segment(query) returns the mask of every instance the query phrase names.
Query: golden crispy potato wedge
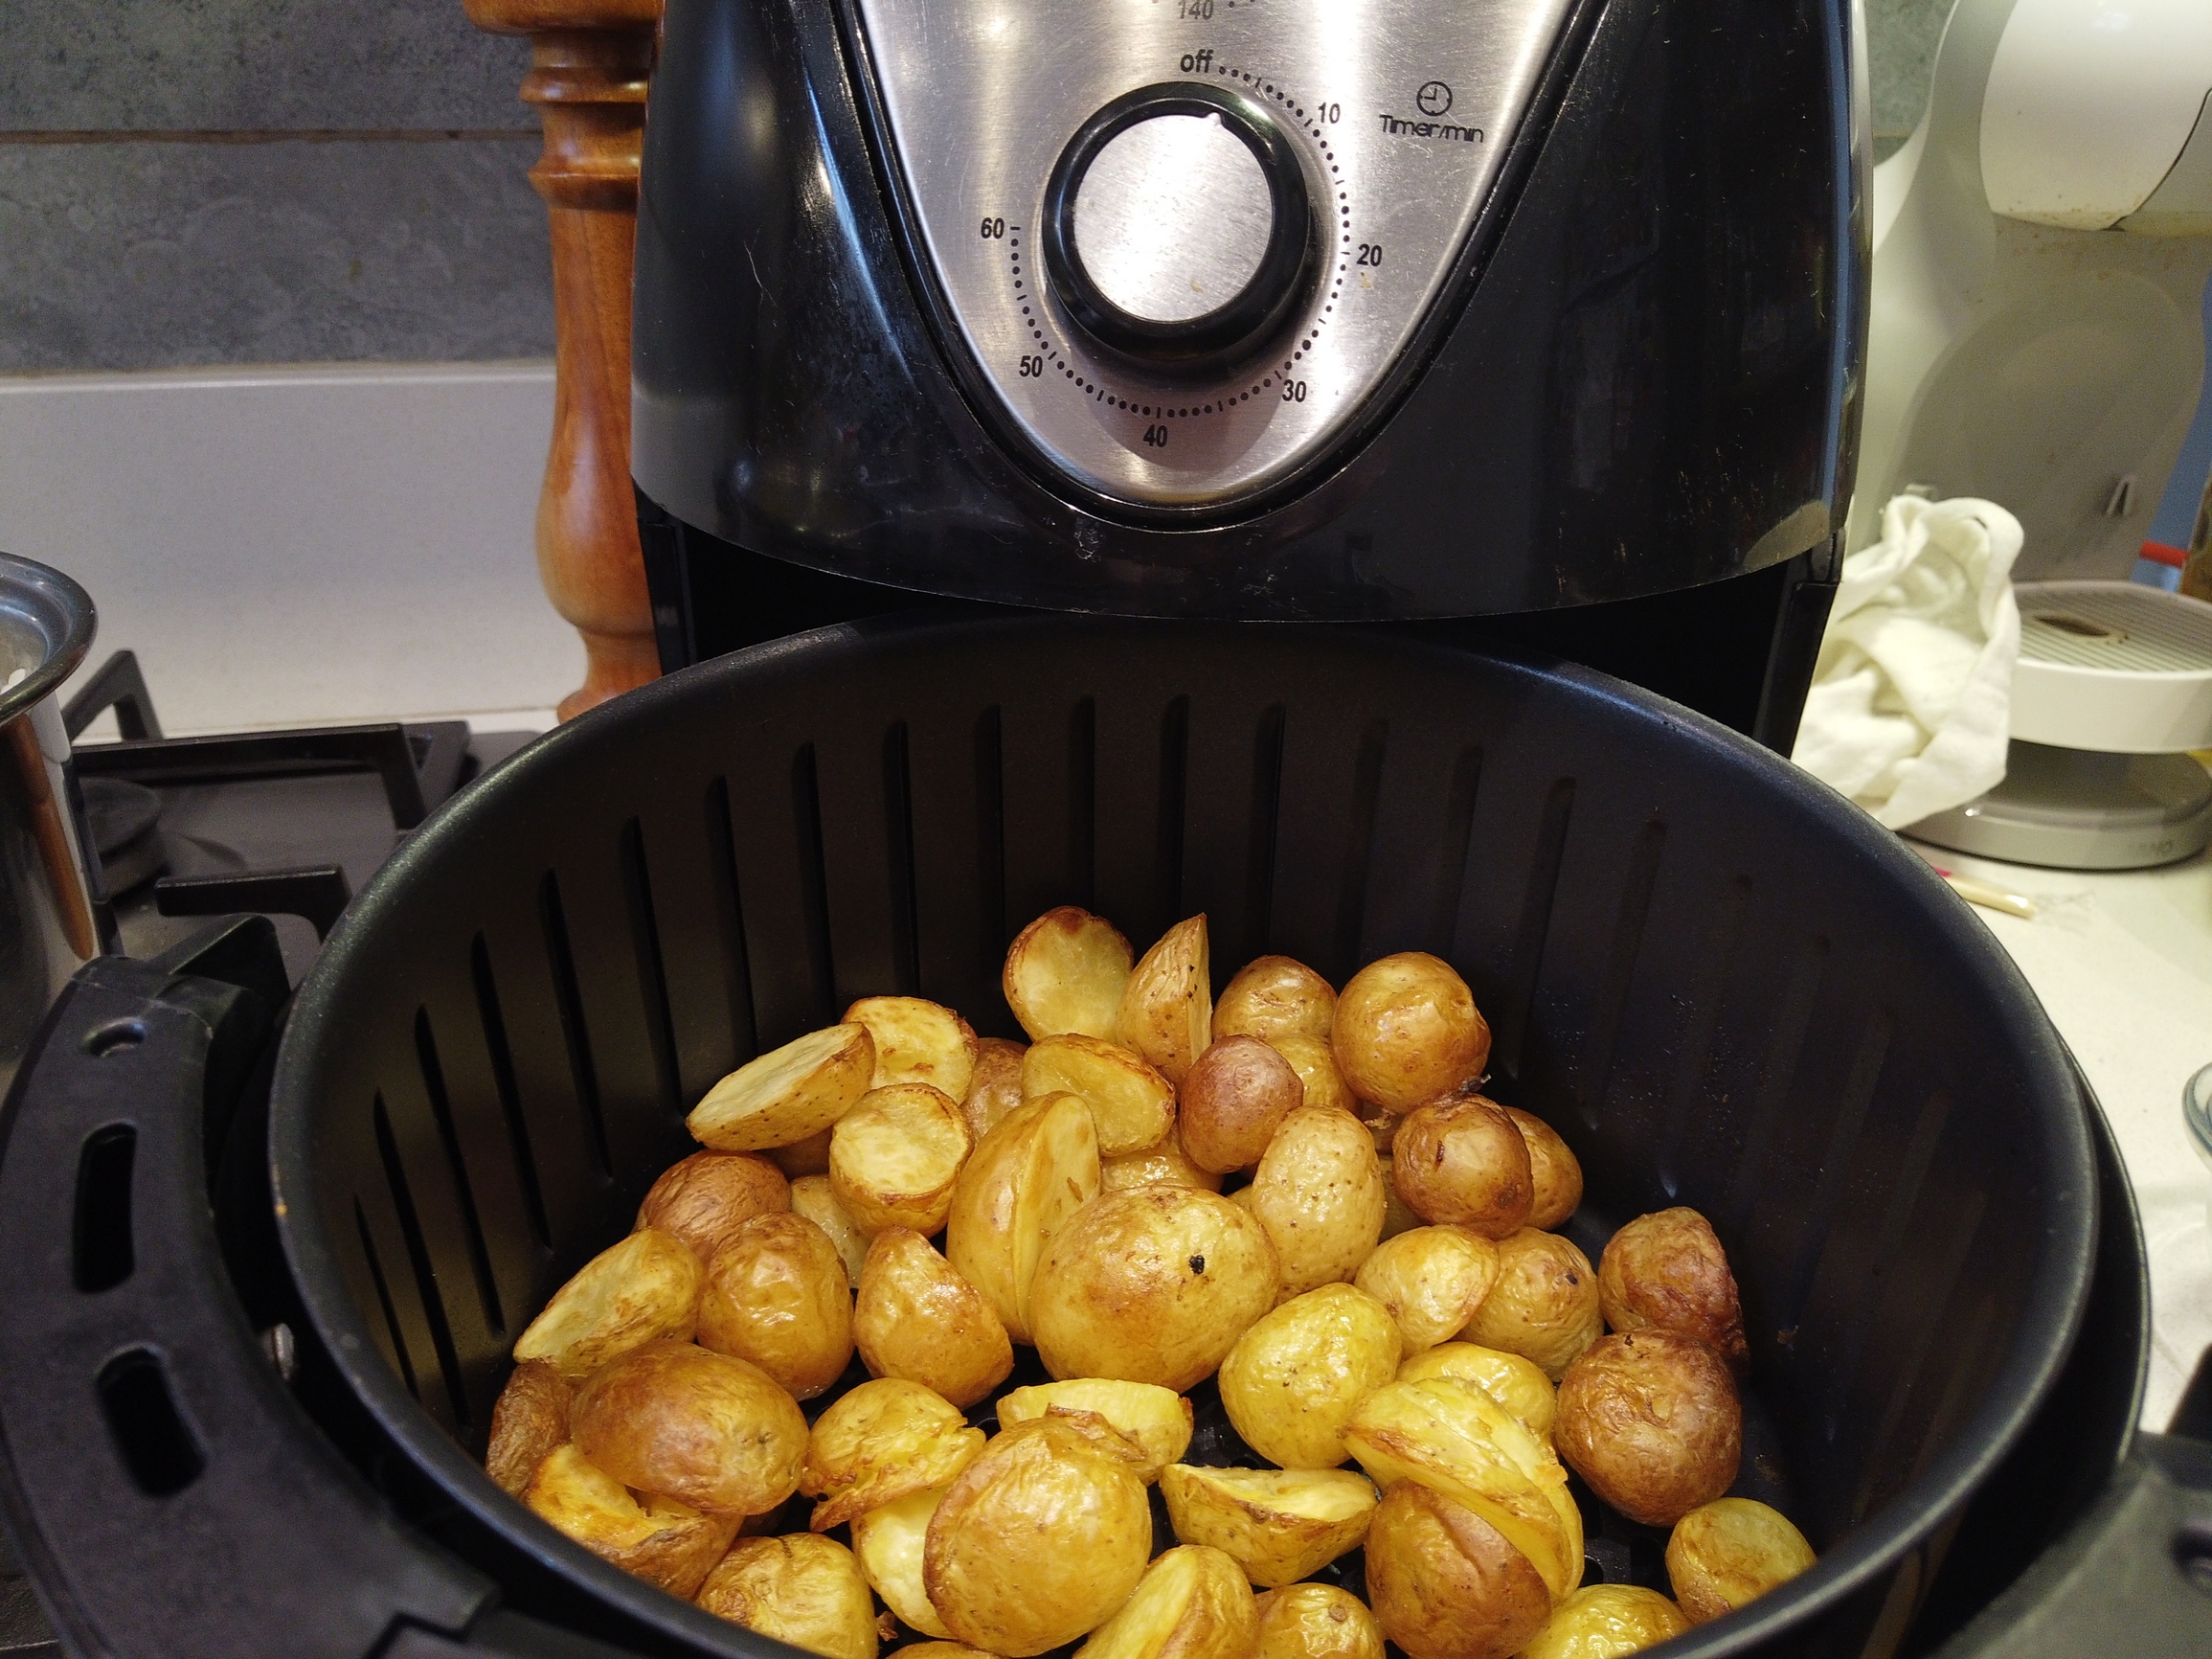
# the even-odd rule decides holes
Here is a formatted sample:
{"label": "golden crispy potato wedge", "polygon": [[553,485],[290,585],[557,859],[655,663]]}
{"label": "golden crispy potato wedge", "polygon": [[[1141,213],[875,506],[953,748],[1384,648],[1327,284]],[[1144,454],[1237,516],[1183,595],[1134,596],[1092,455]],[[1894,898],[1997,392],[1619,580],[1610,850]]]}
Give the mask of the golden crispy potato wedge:
{"label": "golden crispy potato wedge", "polygon": [[1384,1632],[1412,1659],[1508,1659],[1546,1622],[1553,1604],[1544,1579],[1530,1561],[1476,1511],[1411,1479],[1391,1487],[1368,1529],[1366,1578],[1375,1615]]}
{"label": "golden crispy potato wedge", "polygon": [[871,1236],[890,1227],[909,1227],[928,1237],[942,1228],[952,1204],[954,1187],[973,1145],[954,1100],[930,1084],[908,1083],[871,1090],[839,1123],[832,1136],[829,1177],[840,1203],[858,1227]]}
{"label": "golden crispy potato wedge", "polygon": [[852,1301],[846,1270],[835,1241],[815,1222],[796,1213],[761,1215],[735,1230],[709,1262],[697,1330],[699,1346],[749,1361],[800,1399],[813,1398],[839,1379],[850,1359],[854,1347]]}
{"label": "golden crispy potato wedge", "polygon": [[854,1318],[854,1336],[871,1375],[902,1377],[924,1384],[957,1406],[965,1407],[987,1396],[1011,1372],[1014,1354],[1004,1326],[986,1301],[919,1233],[894,1227],[875,1236],[862,1274]]}
{"label": "golden crispy potato wedge", "polygon": [[1528,1226],[1553,1232],[1580,1207],[1585,1179],[1574,1153],[1551,1126],[1530,1113],[1509,1106],[1502,1108],[1523,1134],[1529,1155],[1534,1193]]}
{"label": "golden crispy potato wedge", "polygon": [[921,1489],[946,1486],[984,1448],[983,1431],[968,1426],[959,1410],[922,1385],[895,1377],[864,1381],[837,1398],[815,1422],[801,1470],[799,1490],[820,1500],[809,1523],[812,1532],[826,1532],[869,1510]]}
{"label": "golden crispy potato wedge", "polygon": [[1698,1339],[1720,1354],[1739,1376],[1748,1365],[1748,1351],[1738,1288],[1725,1252],[1706,1218],[1693,1208],[1675,1207],[1633,1219],[1614,1234],[1600,1257],[1598,1284],[1601,1311],[1614,1331],[1668,1330]]}
{"label": "golden crispy potato wedge", "polygon": [[1211,1029],[1216,1040],[1228,1034],[1248,1034],[1271,1043],[1285,1035],[1301,1035],[1326,1042],[1331,1034],[1338,995],[1325,978],[1294,959],[1286,956],[1261,956],[1234,974],[1216,1001]]}
{"label": "golden crispy potato wedge", "polygon": [[997,1414],[1002,1427],[1046,1416],[1052,1410],[1095,1412],[1142,1449],[1143,1462],[1136,1468],[1147,1485],[1157,1482],[1162,1469],[1186,1452],[1194,1430],[1191,1401],[1171,1390],[1147,1383],[1103,1378],[1074,1378],[1011,1390],[998,1401]]}
{"label": "golden crispy potato wedge", "polygon": [[1134,957],[1129,943],[1111,923],[1077,907],[1064,906],[1046,912],[1022,930],[1007,951],[1001,981],[1008,1007],[1032,1040],[1069,1033],[1112,1039]]}
{"label": "golden crispy potato wedge", "polygon": [[1257,1598],[1259,1627],[1253,1659],[1385,1659],[1384,1636],[1366,1605],[1347,1591],[1332,1585],[1312,1583],[1291,1585]]}
{"label": "golden crispy potato wedge", "polygon": [[1032,1338],[1048,1372],[1056,1378],[1105,1377],[1152,1383],[1183,1393],[1214,1371],[1243,1332],[1275,1304],[1281,1277],[1275,1249],[1255,1217],[1218,1193],[1159,1184],[1102,1194],[1086,1204],[1051,1236],[1035,1274],[1029,1310]]}
{"label": "golden crispy potato wedge", "polygon": [[1378,1169],[1386,1187],[1386,1216],[1380,1239],[1386,1241],[1407,1232],[1428,1224],[1406,1205],[1396,1189],[1393,1169],[1393,1159],[1387,1154],[1378,1158]]}
{"label": "golden crispy potato wedge", "polygon": [[1059,1092],[1072,1093],[1084,1101],[1095,1116],[1101,1158],[1122,1156],[1150,1149],[1165,1140],[1175,1122],[1176,1091],[1166,1079],[1132,1051],[1114,1043],[1072,1033],[1039,1040],[1027,1051],[1023,1064],[1024,1097],[1033,1099]]}
{"label": "golden crispy potato wedge", "polygon": [[1059,1094],[1026,1102],[984,1136],[960,1174],[947,1219],[945,1252],[952,1264],[988,1302],[1014,1342],[1030,1343],[1029,1310],[1034,1278],[1048,1241],[1065,1221],[1100,1191],[1101,1171],[1095,1121],[1090,1108],[1074,1095]]}
{"label": "golden crispy potato wedge", "polygon": [[1568,1490],[1566,1472],[1551,1448],[1475,1385],[1443,1375],[1412,1383],[1392,1382],[1369,1394],[1355,1412],[1345,1438],[1352,1453],[1386,1492],[1400,1480],[1411,1479],[1476,1511],[1536,1566],[1555,1602],[1573,1590],[1583,1570],[1583,1530],[1579,1511]]}
{"label": "golden crispy potato wedge", "polygon": [[1296,1295],[1323,1284],[1348,1282],[1377,1244],[1388,1209],[1387,1195],[1370,1135],[1352,1115],[1327,1108],[1301,1107],[1289,1113],[1266,1148],[1252,1184],[1253,1213],[1266,1229],[1280,1260],[1283,1296]]}
{"label": "golden crispy potato wedge", "polygon": [[1211,1040],[1211,997],[1206,917],[1202,914],[1176,924],[1143,956],[1130,975],[1115,1020],[1114,1038],[1140,1055],[1177,1086]]}
{"label": "golden crispy potato wedge", "polygon": [[1735,1386],[1724,1359],[1699,1340],[1668,1331],[1648,1330],[1602,1337],[1573,1362],[1560,1385],[1554,1439],[1560,1456],[1604,1500],[1632,1519],[1653,1526],[1672,1526],[1688,1512],[1724,1495],[1737,1477],[1742,1444],[1742,1411]]}
{"label": "golden crispy potato wedge", "polygon": [[1286,1468],[1332,1469],[1348,1456],[1344,1434],[1356,1407],[1369,1392],[1394,1379],[1402,1354],[1397,1324],[1379,1301],[1353,1286],[1330,1284],[1289,1300],[1258,1320],[1239,1338],[1220,1366],[1218,1392],[1231,1422],[1253,1450]]}
{"label": "golden crispy potato wedge", "polygon": [[576,1444],[595,1465],[632,1488],[666,1496],[707,1512],[741,1517],[762,1513],[780,1504],[796,1490],[810,1434],[790,1394],[754,1365],[686,1343],[664,1341],[633,1352],[595,1372],[576,1391],[571,1417]]}
{"label": "golden crispy potato wedge", "polygon": [[687,1117],[687,1126],[703,1145],[720,1151],[754,1151],[791,1146],[829,1128],[867,1093],[876,1065],[872,1036],[865,1026],[840,1024],[813,1032],[750,1061],[716,1083]]}
{"label": "golden crispy potato wedge", "polygon": [[706,1150],[690,1155],[668,1168],[649,1189],[637,1216],[636,1229],[656,1228],[681,1238],[706,1263],[732,1231],[756,1216],[789,1210],[789,1181],[770,1160],[752,1154]]}
{"label": "golden crispy potato wedge", "polygon": [[1681,1610],[1694,1624],[1704,1624],[1743,1606],[1814,1566],[1817,1556],[1803,1534],[1779,1511],[1754,1500],[1724,1496],[1689,1511],[1675,1524],[1665,1552],[1667,1570]]}
{"label": "golden crispy potato wedge", "polygon": [[1188,1154],[1200,1167],[1221,1174],[1255,1166],[1288,1115],[1304,1103],[1304,1088],[1298,1075],[1279,1053],[1254,1035],[1218,1035],[1192,1066],[1180,1090],[1176,1108],[1179,1131]]}
{"label": "golden crispy potato wedge", "polygon": [[1454,1091],[1482,1075],[1490,1050],[1490,1031],[1464,981],[1449,964],[1427,952],[1406,952],[1381,958],[1363,968],[1347,984],[1338,1001],[1330,1040],[1338,1069],[1354,1095],[1400,1113]]}
{"label": "golden crispy potato wedge", "polygon": [[1166,1139],[1151,1150],[1101,1161],[1101,1190],[1116,1191],[1130,1187],[1160,1184],[1183,1185],[1219,1192],[1223,1177],[1191,1163],[1175,1130]]}
{"label": "golden crispy potato wedge", "polygon": [[867,1579],[893,1614],[911,1627],[931,1637],[946,1638],[950,1635],[929,1601],[925,1584],[924,1557],[928,1525],[943,1496],[944,1489],[931,1489],[910,1494],[859,1515],[851,1522],[852,1546]]}
{"label": "golden crispy potato wedge", "polygon": [[836,1247],[846,1272],[848,1285],[856,1289],[869,1244],[869,1236],[858,1228],[838,1199],[828,1176],[824,1173],[801,1177],[791,1183],[792,1211],[818,1225]]}
{"label": "golden crispy potato wedge", "polygon": [[895,995],[859,998],[845,1012],[844,1023],[864,1025],[870,1033],[876,1054],[869,1088],[876,1089],[903,1083],[929,1083],[957,1102],[966,1099],[978,1059],[979,1040],[967,1021],[953,1010],[920,998]]}
{"label": "golden crispy potato wedge", "polygon": [[1360,1475],[1343,1469],[1273,1469],[1211,1468],[1177,1464],[1164,1470],[1161,1484],[1177,1538],[1224,1550],[1254,1584],[1270,1588],[1295,1583],[1361,1544],[1378,1500],[1373,1486]]}
{"label": "golden crispy potato wedge", "polygon": [[1525,1357],[1466,1342],[1454,1342],[1435,1347],[1408,1358],[1401,1367],[1397,1380],[1411,1382],[1437,1376],[1455,1376],[1482,1390],[1539,1438],[1550,1439],[1556,1417],[1556,1390],[1541,1368]]}
{"label": "golden crispy potato wedge", "polygon": [[1487,1294],[1500,1270],[1497,1244],[1476,1233],[1455,1226],[1416,1227],[1380,1243],[1361,1265],[1353,1283],[1382,1303],[1397,1322],[1409,1355],[1446,1342],[1463,1329]]}
{"label": "golden crispy potato wedge", "polygon": [[1288,1034],[1270,1040],[1270,1045],[1288,1061],[1300,1079],[1304,1105],[1356,1112],[1362,1106],[1339,1072],[1330,1044],[1324,1039],[1300,1034]]}
{"label": "golden crispy potato wedge", "polygon": [[1527,1141],[1503,1109],[1480,1095],[1456,1095],[1423,1103],[1406,1115],[1393,1142],[1393,1179],[1406,1205],[1432,1222],[1463,1226],[1493,1239],[1504,1239],[1526,1224],[1533,1208],[1534,1185]]}
{"label": "golden crispy potato wedge", "polygon": [[979,1141],[1023,1102],[1022,1067],[1027,1049],[1023,1044],[1001,1038],[980,1038],[974,1073],[967,1093],[961,1102],[961,1113],[973,1138]]}
{"label": "golden crispy potato wedge", "polygon": [[1524,1228],[1499,1242],[1500,1275],[1461,1335],[1464,1340],[1531,1358],[1556,1382],[1575,1358],[1604,1332],[1597,1275],[1580,1250],[1564,1237]]}
{"label": "golden crispy potato wedge", "polygon": [[1556,1609],[1536,1635],[1520,1649],[1521,1659],[1615,1659],[1656,1646],[1692,1628],[1691,1621],[1668,1599],[1652,1590],[1631,1584],[1602,1584],[1581,1589]]}
{"label": "golden crispy potato wedge", "polygon": [[1145,1488],[1129,1465],[1063,1419],[1049,1416],[1004,1430],[951,1485],[928,1527],[924,1562],[928,1598],[954,1637],[1013,1659],[1042,1654],[1095,1628],[1129,1597],[1143,1575],[1151,1552],[1152,1521]]}
{"label": "golden crispy potato wedge", "polygon": [[569,1418],[574,1387],[546,1360],[530,1360],[518,1365],[510,1375],[494,1407],[485,1460],[486,1471],[502,1489],[518,1498],[526,1490],[545,1458],[570,1440]]}
{"label": "golden crispy potato wedge", "polygon": [[770,1148],[763,1153],[788,1180],[795,1182],[806,1176],[826,1174],[832,1129],[825,1128],[789,1146]]}
{"label": "golden crispy potato wedge", "polygon": [[878,1659],[880,1641],[869,1587],[850,1551],[833,1540],[809,1534],[741,1538],[708,1576],[694,1600],[702,1609],[757,1633],[829,1659]]}
{"label": "golden crispy potato wedge", "polygon": [[690,1598],[736,1535],[739,1518],[704,1513],[669,1499],[632,1493],[620,1480],[596,1466],[573,1443],[555,1448],[543,1460],[520,1496],[529,1508],[558,1530],[621,1569],[683,1598]]}
{"label": "golden crispy potato wedge", "polygon": [[545,1359],[570,1380],[578,1381],[611,1360],[648,1342],[669,1337],[688,1342],[694,1334],[705,1268],[693,1251],[673,1234],[647,1229],[633,1233],[585,1264],[553,1298],[516,1341],[512,1354],[518,1362]]}
{"label": "golden crispy potato wedge", "polygon": [[1207,1546],[1186,1544],[1168,1550],[1151,1562],[1129,1600],[1096,1629],[1078,1651],[1077,1659],[1250,1659],[1257,1637],[1257,1615],[1253,1594],[1237,1563],[1222,1552]]}

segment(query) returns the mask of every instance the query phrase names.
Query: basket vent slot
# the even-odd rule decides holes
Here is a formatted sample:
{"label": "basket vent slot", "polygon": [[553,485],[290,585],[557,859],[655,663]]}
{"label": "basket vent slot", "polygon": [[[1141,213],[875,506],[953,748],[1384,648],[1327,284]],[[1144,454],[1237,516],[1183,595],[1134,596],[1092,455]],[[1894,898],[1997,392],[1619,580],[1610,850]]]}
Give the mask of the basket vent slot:
{"label": "basket vent slot", "polygon": [[680,1117],[682,1112],[673,1017],[653,902],[650,876],[640,820],[634,816],[625,822],[619,838],[621,868],[642,1001],[664,1108]]}
{"label": "basket vent slot", "polygon": [[1388,736],[1388,721],[1378,718],[1367,725],[1362,735],[1355,761],[1353,791],[1346,830],[1343,862],[1340,874],[1334,957],[1343,977],[1347,977],[1363,964],[1361,943],[1365,920],[1373,844]]}
{"label": "basket vent slot", "polygon": [[1732,1226],[1741,1230],[1755,1201],[1763,1167],[1790,1096],[1830,952],[1828,938],[1816,936],[1796,953],[1780,1008],[1772,1020],[1771,1044],[1762,1066],[1758,1092],[1739,1141],[1741,1150],[1723,1208]]}
{"label": "basket vent slot", "polygon": [[1575,780],[1562,777],[1551,784],[1543,808],[1507,977],[1507,990],[1500,1019],[1494,1024],[1493,1069],[1518,1082],[1523,1048],[1531,1012],[1563,861],[1575,793]]}
{"label": "basket vent slot", "polygon": [[196,1437],[177,1408],[163,1360],[154,1351],[141,1346],[113,1358],[100,1371],[95,1386],[109,1431],[133,1484],[147,1497],[172,1496],[192,1485],[205,1470],[205,1455]]}
{"label": "basket vent slot", "polygon": [[884,792],[889,889],[891,907],[892,970],[898,992],[916,995],[920,984],[917,896],[909,729],[905,721],[897,721],[886,731],[883,746]]}
{"label": "basket vent slot", "polygon": [[1878,1011],[1868,1020],[1856,1044],[1819,1169],[1820,1172],[1797,1244],[1789,1284],[1791,1288],[1787,1305],[1791,1325],[1802,1322],[1821,1258],[1879,1081],[1891,1035],[1892,1021],[1886,1012]]}
{"label": "basket vent slot", "polygon": [[710,852],[710,877],[716,915],[730,966],[730,1015],[736,1060],[755,1055],[758,1047],[757,1025],[753,1001],[749,954],[745,939],[742,899],[738,881],[734,834],[727,778],[718,776],[710,785],[705,798],[706,833]]}
{"label": "basket vent slot", "polygon": [[415,1025],[415,1040],[424,1089],[449,1168],[486,1329],[495,1335],[503,1335],[506,1328],[500,1296],[454,1117],[426,1007],[418,1006]]}
{"label": "basket vent slot", "polygon": [[1705,1078],[1723,1005],[1723,995],[1728,971],[1735,963],[1753,887],[1749,875],[1738,875],[1727,883],[1714,904],[1699,965],[1691,982],[1685,1032],[1670,1083],[1667,1115],[1659,1144],[1659,1176],[1669,1199],[1681,1196],[1684,1141],[1695,1103],[1711,1094]]}
{"label": "basket vent slot", "polygon": [[541,1252],[551,1252],[552,1234],[526,1116],[523,1112],[510,1046],[507,1034],[485,940],[481,932],[474,937],[471,949],[471,974],[488,1061],[512,1148],[529,1225]]}
{"label": "basket vent slot", "polygon": [[837,1020],[839,1011],[827,894],[826,852],[824,841],[815,745],[811,741],[798,748],[791,769],[792,804],[797,843],[799,896],[808,956],[817,996],[818,1023],[826,1024]]}
{"label": "basket vent slot", "polygon": [[97,1293],[117,1287],[130,1278],[135,1269],[132,1207],[132,1184],[137,1131],[130,1124],[115,1124],[100,1127],[85,1139],[80,1149],[73,1216],[72,1261],[74,1286],[80,1292]]}
{"label": "basket vent slot", "polygon": [[364,1257],[385,1323],[394,1356],[409,1394],[420,1401],[420,1391],[408,1347],[404,1339],[386,1276],[364,1211],[357,1196],[354,1200],[354,1214]]}
{"label": "basket vent slot", "polygon": [[1152,931],[1156,938],[1184,918],[1185,859],[1190,697],[1180,694],[1168,702],[1162,714],[1160,738],[1160,763],[1156,853],[1158,926]]}
{"label": "basket vent slot", "polygon": [[1582,1110],[1585,1123],[1594,1127],[1608,1089],[1618,1038],[1625,1017],[1666,838],[1665,823],[1653,818],[1637,833],[1628,858],[1620,903],[1591,1033]]}
{"label": "basket vent slot", "polygon": [[1286,711],[1278,702],[1262,712],[1255,729],[1247,883],[1248,936],[1238,959],[1246,963],[1269,950],[1272,933],[1272,910],[1280,822],[1280,797],[1286,728]]}
{"label": "basket vent slot", "polygon": [[1070,901],[1089,910],[1095,903],[1096,709],[1095,699],[1085,695],[1071,707],[1068,735],[1068,874]]}
{"label": "basket vent slot", "polygon": [[372,1100],[372,1119],[379,1153],[419,1299],[458,1428],[465,1432],[471,1420],[448,1317],[385,1102],[380,1092]]}
{"label": "basket vent slot", "polygon": [[576,1102],[583,1124],[588,1153],[598,1175],[604,1180],[612,1179],[612,1161],[587,1025],[556,875],[549,869],[540,881],[540,918]]}
{"label": "basket vent slot", "polygon": [[1484,756],[1480,746],[1463,748],[1454,763],[1438,853],[1438,864],[1434,883],[1433,928],[1429,946],[1431,953],[1449,960],[1455,945]]}
{"label": "basket vent slot", "polygon": [[[1952,1229],[1928,1294],[1917,1303],[1922,1321],[1909,1356],[1895,1374],[1900,1379],[1885,1405],[1882,1420],[1859,1466],[1866,1472],[1850,1507],[1851,1524],[1858,1525],[1871,1509],[1917,1478],[1950,1440],[1954,1423],[1985,1385],[1989,1370],[1989,1331],[1997,1311],[1994,1298],[1985,1291],[1963,1321],[1952,1313],[1952,1306],[1986,1211],[1987,1193],[1976,1187],[1958,1203]],[[1914,1396],[1922,1392],[1930,1360],[1941,1355],[1951,1362],[1943,1395],[1928,1417],[1908,1468],[1891,1450]]]}
{"label": "basket vent slot", "polygon": [[979,715],[974,732],[978,874],[982,929],[980,966],[995,975],[1013,935],[1006,915],[1006,874],[1003,762],[1003,722],[1001,710],[996,704]]}

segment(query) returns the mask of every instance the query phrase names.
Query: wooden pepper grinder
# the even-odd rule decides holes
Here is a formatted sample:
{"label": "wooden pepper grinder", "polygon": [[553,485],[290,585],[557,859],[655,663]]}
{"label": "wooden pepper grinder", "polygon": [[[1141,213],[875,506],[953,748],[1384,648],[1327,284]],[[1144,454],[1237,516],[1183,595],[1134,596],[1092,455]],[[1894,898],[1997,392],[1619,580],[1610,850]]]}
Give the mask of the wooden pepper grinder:
{"label": "wooden pepper grinder", "polygon": [[530,179],[549,205],[555,304],[556,369],[553,432],[534,533],[541,579],[554,608],[581,634],[587,652],[586,681],[558,706],[563,720],[658,675],[659,669],[629,473],[631,292],[644,107],[663,0],[463,0],[466,15],[481,30],[530,36],[533,60],[519,96],[539,108],[546,143]]}

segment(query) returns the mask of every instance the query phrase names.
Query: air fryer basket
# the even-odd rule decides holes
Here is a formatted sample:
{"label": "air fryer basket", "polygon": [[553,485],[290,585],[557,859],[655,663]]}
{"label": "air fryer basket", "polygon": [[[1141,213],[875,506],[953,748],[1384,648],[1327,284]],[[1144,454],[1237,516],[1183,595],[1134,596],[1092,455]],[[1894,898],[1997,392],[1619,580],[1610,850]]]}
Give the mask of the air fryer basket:
{"label": "air fryer basket", "polygon": [[1263,950],[1295,954],[1338,981],[1375,954],[1424,947],[1456,963],[1495,1026],[1492,1094],[1549,1118],[1584,1161],[1591,1215],[1606,1223],[1675,1202],[1704,1210],[1731,1251],[1752,1343],[1751,1396],[1770,1437],[1763,1468],[1823,1557],[1812,1574],[1679,1644],[1681,1652],[1886,1653],[1966,1501],[2026,1421],[2066,1354],[2088,1285],[2098,1212],[2084,1102],[2058,1039],[1995,941],[1918,861],[1856,809],[1757,747],[1681,709],[1584,670],[1348,631],[1023,620],[894,623],[828,629],[701,665],[593,712],[511,761],[419,830],[354,903],[296,1003],[272,1093],[272,1159],[282,1234],[307,1314],[345,1379],[463,1532],[668,1645],[740,1655],[784,1651],[624,1578],[497,1491],[476,1465],[514,1335],[567,1274],[623,1231],[652,1176],[689,1148],[682,1114],[727,1069],[880,991],[916,992],[959,1008],[982,1031],[1015,1034],[997,979],[1010,934],[1047,906],[1076,902],[1113,918],[1140,944],[1184,914],[1208,913],[1218,976]]}

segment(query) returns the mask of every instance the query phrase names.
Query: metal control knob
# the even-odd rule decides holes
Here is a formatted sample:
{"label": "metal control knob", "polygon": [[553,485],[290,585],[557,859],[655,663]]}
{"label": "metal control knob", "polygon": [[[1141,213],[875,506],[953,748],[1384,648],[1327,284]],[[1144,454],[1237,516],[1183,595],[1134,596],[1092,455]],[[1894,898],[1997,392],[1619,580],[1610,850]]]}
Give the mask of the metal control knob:
{"label": "metal control knob", "polygon": [[1170,83],[1139,90],[1108,104],[1083,125],[1063,152],[1048,185],[1043,241],[1045,264],[1056,296],[1075,322],[1106,347],[1160,366],[1229,357],[1265,338],[1301,294],[1309,269],[1311,214],[1303,172],[1290,140],[1264,108],[1237,92],[1205,84]]}

